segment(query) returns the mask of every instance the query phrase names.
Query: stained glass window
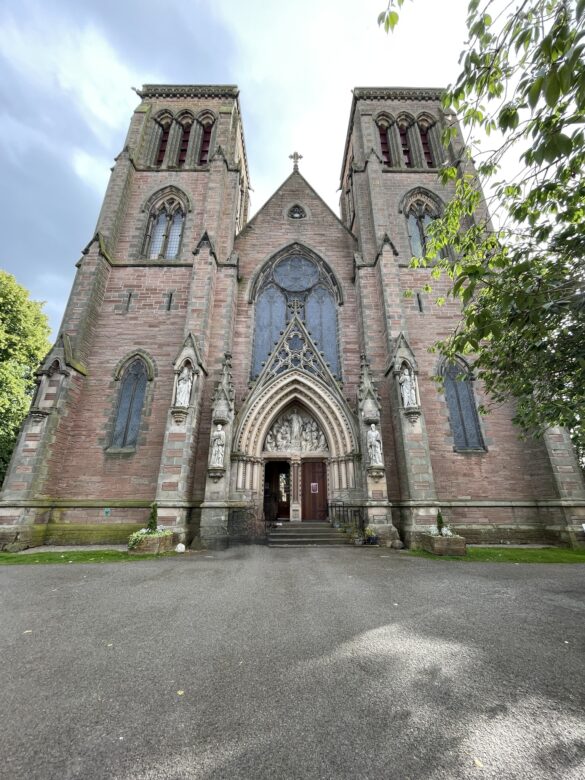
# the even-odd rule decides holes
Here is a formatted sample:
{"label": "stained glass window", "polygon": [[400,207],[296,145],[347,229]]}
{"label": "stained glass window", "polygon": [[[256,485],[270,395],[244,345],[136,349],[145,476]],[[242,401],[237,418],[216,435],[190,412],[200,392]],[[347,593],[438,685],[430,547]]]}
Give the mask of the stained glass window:
{"label": "stained glass window", "polygon": [[161,205],[155,207],[149,218],[149,227],[144,243],[144,255],[150,259],[176,259],[180,248],[185,219],[185,215],[177,199],[169,198]]}
{"label": "stained glass window", "polygon": [[445,396],[449,411],[449,417],[456,450],[481,450],[485,449],[475,402],[471,378],[467,369],[459,363],[447,364],[444,368],[444,380]]}
{"label": "stained glass window", "polygon": [[183,226],[184,217],[181,211],[176,211],[171,220],[165,255],[166,259],[175,259],[178,253]]}
{"label": "stained glass window", "polygon": [[[254,352],[252,363],[252,377],[259,376],[263,366],[289,321],[296,316],[305,324],[318,350],[324,353],[322,357],[328,363],[333,374],[339,375],[338,335],[337,326],[337,305],[332,283],[332,275],[325,266],[303,255],[293,254],[278,261],[266,272],[256,299]],[[290,368],[292,364],[287,359],[282,365]]]}
{"label": "stained glass window", "polygon": [[437,216],[430,213],[428,204],[422,201],[417,200],[410,205],[407,217],[407,224],[412,256],[415,257],[424,257],[426,251],[426,247],[428,236],[428,227]]}
{"label": "stained glass window", "polygon": [[139,358],[135,358],[125,371],[121,381],[120,393],[112,441],[112,447],[134,447],[137,442],[147,380],[147,373],[145,363]]}
{"label": "stained glass window", "polygon": [[164,241],[167,222],[167,215],[163,210],[155,220],[150,243],[149,256],[150,259],[157,259],[160,255],[162,251]]}

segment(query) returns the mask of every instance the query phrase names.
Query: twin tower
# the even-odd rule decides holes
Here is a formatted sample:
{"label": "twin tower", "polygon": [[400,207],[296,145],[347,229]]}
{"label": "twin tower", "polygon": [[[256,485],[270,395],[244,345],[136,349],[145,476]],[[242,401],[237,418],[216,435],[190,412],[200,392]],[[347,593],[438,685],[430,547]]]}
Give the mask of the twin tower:
{"label": "twin tower", "polygon": [[[521,440],[511,421],[514,408],[503,405],[481,419],[476,407],[484,398],[464,359],[443,365],[427,348],[454,328],[459,314],[456,302],[438,309],[433,299],[445,292],[446,282],[435,282],[432,296],[422,293],[430,271],[410,267],[411,257],[423,255],[429,224],[439,215],[452,192],[438,182],[437,169],[445,159],[462,159],[460,134],[445,149],[440,142],[443,128],[457,121],[442,111],[439,91],[431,89],[355,88],[342,162],[340,216],[333,213],[298,170],[298,155],[293,155],[293,172],[249,221],[249,176],[238,91],[234,86],[144,85],[123,148],[116,160],[93,238],[84,249],[57,341],[38,372],[38,387],[0,495],[0,544],[13,547],[51,543],[119,542],[145,524],[151,503],[157,503],[159,520],[189,544],[221,548],[232,539],[262,542],[266,521],[298,523],[360,513],[386,543],[416,545],[419,534],[436,519],[437,510],[470,541],[579,541],[585,508],[583,480],[566,432],[554,429],[542,440]],[[444,376],[444,393],[432,377]]]}

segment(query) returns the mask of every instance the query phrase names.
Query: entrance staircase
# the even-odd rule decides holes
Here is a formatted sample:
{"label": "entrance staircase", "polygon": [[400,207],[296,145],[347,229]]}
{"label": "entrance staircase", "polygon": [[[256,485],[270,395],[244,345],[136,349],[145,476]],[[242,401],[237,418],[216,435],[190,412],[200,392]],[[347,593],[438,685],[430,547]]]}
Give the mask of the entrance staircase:
{"label": "entrance staircase", "polygon": [[347,536],[339,530],[332,527],[330,523],[325,521],[316,521],[294,522],[283,521],[281,525],[271,528],[268,534],[268,546],[273,547],[294,547],[317,546],[335,546],[347,544],[348,540]]}

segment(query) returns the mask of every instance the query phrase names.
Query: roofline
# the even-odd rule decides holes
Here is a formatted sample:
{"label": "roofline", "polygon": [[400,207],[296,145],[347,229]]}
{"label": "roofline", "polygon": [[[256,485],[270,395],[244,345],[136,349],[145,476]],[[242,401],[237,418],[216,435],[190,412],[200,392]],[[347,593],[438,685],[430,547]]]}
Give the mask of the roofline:
{"label": "roofline", "polygon": [[250,176],[245,141],[242,113],[239,98],[239,89],[237,85],[196,85],[180,84],[176,85],[162,84],[144,84],[141,90],[135,90],[141,99],[171,98],[187,99],[192,98],[231,98],[235,100],[241,124],[242,142],[247,181],[250,188]]}
{"label": "roofline", "polygon": [[228,97],[237,98],[239,94],[239,88],[235,85],[193,85],[181,84],[177,85],[161,84],[144,84],[141,90],[137,92],[141,98],[154,98],[159,97],[170,98],[177,97],[181,98],[192,97]]}
{"label": "roofline", "polygon": [[340,184],[343,185],[343,175],[348,149],[353,127],[353,122],[357,101],[363,99],[402,101],[412,100],[429,101],[440,101],[446,89],[434,87],[355,87],[352,91],[352,101],[346,139],[342,161],[342,167],[340,175]]}
{"label": "roofline", "polygon": [[334,218],[340,225],[351,237],[357,243],[357,238],[349,228],[344,224],[340,218],[331,208],[318,192],[312,186],[303,175],[297,170],[293,170],[289,175],[274,191],[268,198],[261,207],[247,223],[243,226],[238,234],[236,234],[236,239],[248,228],[267,207],[270,202],[275,196],[287,183],[293,176],[299,176],[315,196],[319,199]]}

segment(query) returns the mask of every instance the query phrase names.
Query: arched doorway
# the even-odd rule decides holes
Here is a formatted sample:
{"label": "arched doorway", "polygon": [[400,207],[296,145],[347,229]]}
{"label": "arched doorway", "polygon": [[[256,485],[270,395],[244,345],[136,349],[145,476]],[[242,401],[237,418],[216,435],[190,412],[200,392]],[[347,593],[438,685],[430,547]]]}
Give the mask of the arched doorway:
{"label": "arched doorway", "polygon": [[[235,498],[256,495],[263,506],[266,520],[277,512],[284,522],[287,509],[290,522],[327,519],[329,501],[346,498],[356,487],[356,460],[359,456],[357,424],[338,390],[327,385],[319,378],[298,370],[289,370],[254,391],[240,412],[233,441],[232,461],[235,467]],[[286,500],[276,506],[275,495],[281,486],[288,491]]]}

